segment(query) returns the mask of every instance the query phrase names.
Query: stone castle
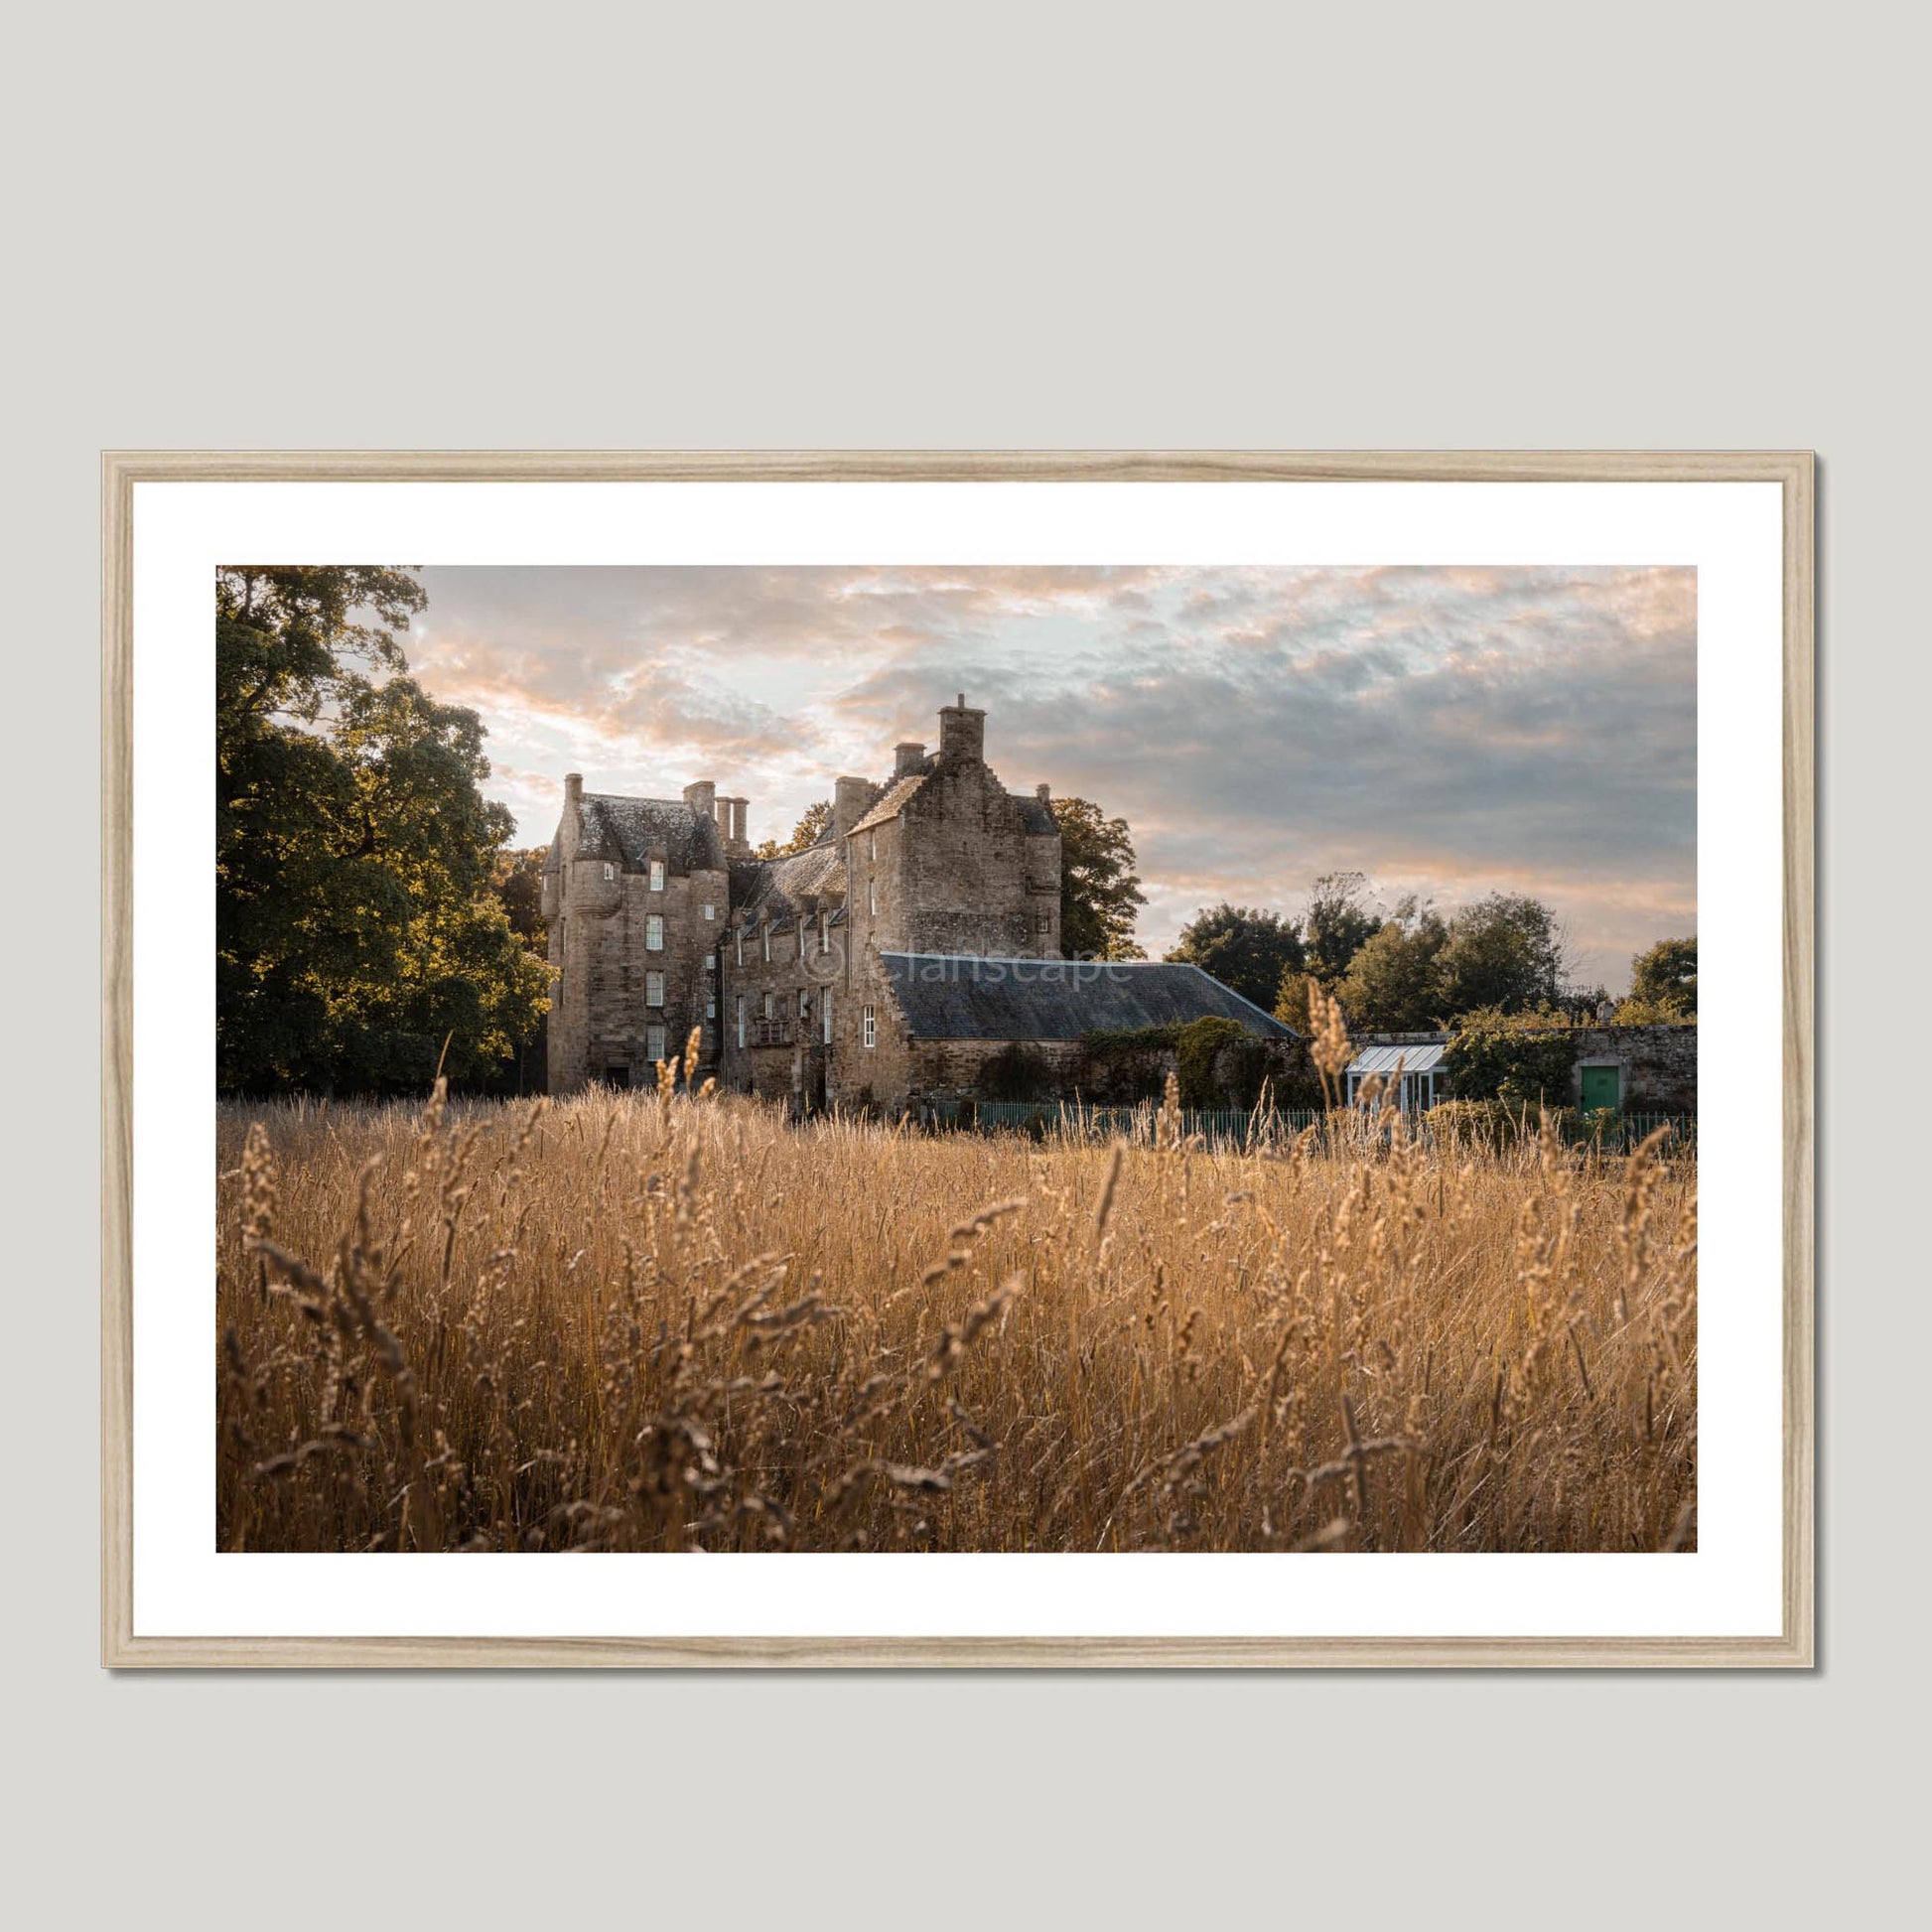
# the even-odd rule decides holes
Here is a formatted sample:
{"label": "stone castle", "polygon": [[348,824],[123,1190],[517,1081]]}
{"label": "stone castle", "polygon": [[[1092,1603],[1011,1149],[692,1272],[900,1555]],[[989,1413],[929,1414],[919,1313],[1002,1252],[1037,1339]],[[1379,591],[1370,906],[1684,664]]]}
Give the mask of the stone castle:
{"label": "stone castle", "polygon": [[961,697],[939,711],[939,747],[900,742],[888,779],[836,778],[830,824],[808,850],[771,860],[754,857],[747,835],[748,799],[693,782],[675,799],[586,793],[579,775],[566,778],[563,814],[544,864],[543,902],[555,972],[548,1039],[550,1090],[567,1093],[588,1083],[644,1084],[699,1032],[701,1076],[808,1111],[833,1103],[895,1112],[974,1093],[987,1060],[1022,1040],[1049,1060],[1067,1057],[1084,1035],[1223,1015],[1270,1038],[1288,1030],[1193,966],[1068,962],[1060,958],[1060,836],[1046,783],[1028,794],[1011,794],[984,759],[985,713]]}

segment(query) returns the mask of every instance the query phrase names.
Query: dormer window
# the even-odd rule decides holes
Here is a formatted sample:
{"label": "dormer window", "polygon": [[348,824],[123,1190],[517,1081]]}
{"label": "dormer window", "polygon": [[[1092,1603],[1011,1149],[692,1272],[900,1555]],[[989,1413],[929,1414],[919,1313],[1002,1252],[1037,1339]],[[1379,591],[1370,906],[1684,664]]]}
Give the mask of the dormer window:
{"label": "dormer window", "polygon": [[613,863],[605,862],[602,867],[602,877],[604,882],[609,883],[615,882],[617,878],[617,869]]}
{"label": "dormer window", "polygon": [[649,863],[649,890],[654,893],[662,893],[665,889],[665,862],[659,859],[652,859]]}
{"label": "dormer window", "polygon": [[822,910],[819,916],[819,952],[824,953],[829,952],[828,926],[829,922],[829,915]]}
{"label": "dormer window", "polygon": [[772,957],[771,946],[771,930],[769,924],[765,923],[761,927],[762,957],[765,963],[769,963]]}

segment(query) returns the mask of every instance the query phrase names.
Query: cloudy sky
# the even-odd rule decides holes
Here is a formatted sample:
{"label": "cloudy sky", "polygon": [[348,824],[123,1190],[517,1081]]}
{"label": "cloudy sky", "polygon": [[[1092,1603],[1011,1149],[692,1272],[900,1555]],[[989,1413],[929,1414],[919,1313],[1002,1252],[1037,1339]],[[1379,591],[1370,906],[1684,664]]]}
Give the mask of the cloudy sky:
{"label": "cloudy sky", "polygon": [[1131,823],[1147,897],[1140,937],[1157,956],[1195,909],[1224,897],[1297,911],[1319,872],[1361,869],[1386,900],[1419,892],[1446,909],[1494,889],[1530,891],[1567,919],[1584,979],[1623,989],[1632,951],[1696,928],[1696,574],[1688,569],[1131,568],[426,568],[429,601],[407,649],[413,671],[436,696],[478,709],[489,732],[490,791],[516,810],[522,844],[550,838],[569,769],[595,790],[674,795],[696,777],[748,798],[753,841],[785,833],[840,772],[885,776],[897,739],[937,740],[936,710],[960,690],[987,710],[987,760],[1009,786],[1087,796]]}

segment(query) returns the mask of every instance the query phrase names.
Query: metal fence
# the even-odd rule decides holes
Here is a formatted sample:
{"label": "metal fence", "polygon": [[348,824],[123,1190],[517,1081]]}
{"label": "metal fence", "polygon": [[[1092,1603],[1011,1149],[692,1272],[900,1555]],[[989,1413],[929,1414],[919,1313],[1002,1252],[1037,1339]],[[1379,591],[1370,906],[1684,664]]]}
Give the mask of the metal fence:
{"label": "metal fence", "polygon": [[[1104,1143],[1120,1138],[1131,1145],[1154,1146],[1158,1138],[1160,1106],[1151,1100],[1134,1106],[1101,1106],[1068,1102],[1007,1102],[938,1103],[928,1110],[935,1125]],[[1394,1131],[1389,1115],[1360,1109],[1303,1110],[1268,1107],[1252,1109],[1181,1109],[1177,1128],[1181,1138],[1218,1150],[1248,1150],[1283,1146],[1313,1128],[1320,1144],[1341,1147],[1387,1139]],[[1564,1144],[1611,1155],[1627,1155],[1657,1130],[1666,1129],[1660,1150],[1670,1156],[1696,1156],[1697,1118],[1602,1111],[1585,1117],[1567,1111],[1556,1118]],[[1444,1137],[1427,1113],[1404,1115],[1407,1134],[1429,1145]],[[1525,1114],[1516,1131],[1533,1137],[1538,1130],[1537,1117]],[[1467,1136],[1466,1127],[1448,1131]]]}

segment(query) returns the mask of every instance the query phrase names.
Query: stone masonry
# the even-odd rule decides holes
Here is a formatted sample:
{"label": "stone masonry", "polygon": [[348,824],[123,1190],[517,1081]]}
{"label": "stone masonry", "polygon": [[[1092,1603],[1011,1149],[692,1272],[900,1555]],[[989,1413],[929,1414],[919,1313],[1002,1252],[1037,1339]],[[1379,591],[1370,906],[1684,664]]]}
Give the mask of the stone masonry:
{"label": "stone masonry", "polygon": [[897,747],[893,775],[879,782],[843,775],[834,782],[834,823],[811,849],[774,860],[754,859],[746,834],[746,799],[720,796],[711,781],[687,785],[679,799],[590,795],[573,774],[544,870],[543,910],[551,925],[551,963],[558,973],[549,1025],[550,1085],[558,1093],[595,1081],[641,1083],[700,1027],[702,1067],[723,1085],[809,1107],[835,1100],[902,1105],[910,1077],[909,1051],[875,957],[882,947],[1038,958],[1058,957],[1060,842],[1046,787],[1012,795],[984,761],[984,713],[961,700],[940,710],[937,752],[909,740]]}

